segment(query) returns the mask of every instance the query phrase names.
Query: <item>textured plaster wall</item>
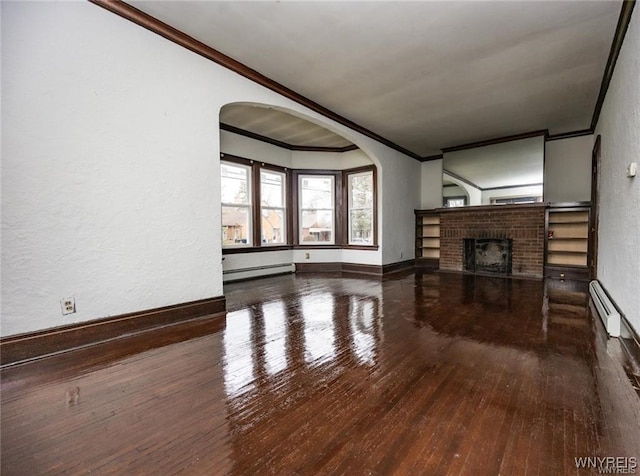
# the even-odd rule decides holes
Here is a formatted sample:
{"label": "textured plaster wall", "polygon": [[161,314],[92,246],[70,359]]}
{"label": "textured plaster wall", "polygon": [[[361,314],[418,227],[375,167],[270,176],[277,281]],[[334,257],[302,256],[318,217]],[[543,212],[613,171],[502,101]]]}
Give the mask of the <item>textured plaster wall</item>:
{"label": "textured plaster wall", "polygon": [[584,136],[546,142],[545,148],[544,193],[544,200],[550,202],[591,201],[591,158],[594,140],[593,135]]}
{"label": "textured plaster wall", "polygon": [[[326,118],[88,2],[30,3],[6,3],[1,4],[2,38],[2,303],[1,332],[3,336],[222,295],[219,170],[220,136],[217,119],[222,106],[236,102],[266,103],[320,124],[356,143],[379,167],[381,215],[379,222],[381,252],[373,259],[382,265],[413,254],[413,211],[420,203],[420,163]],[[60,310],[60,298],[75,296],[78,313],[63,317]]]}
{"label": "textured plaster wall", "polygon": [[601,137],[600,204],[599,212],[598,277],[637,332],[640,332],[640,175],[630,179],[626,175],[626,167],[631,162],[640,163],[640,90],[637,85],[640,74],[640,12],[635,8],[612,78],[595,133]]}

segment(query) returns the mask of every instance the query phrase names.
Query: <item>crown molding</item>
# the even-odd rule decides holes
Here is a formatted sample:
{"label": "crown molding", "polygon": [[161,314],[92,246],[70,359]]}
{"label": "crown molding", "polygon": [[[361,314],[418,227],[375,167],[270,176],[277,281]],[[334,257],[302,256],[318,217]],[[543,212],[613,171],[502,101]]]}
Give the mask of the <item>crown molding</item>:
{"label": "crown molding", "polygon": [[584,136],[591,135],[595,132],[591,129],[583,129],[585,130],[580,130],[550,135],[546,139],[547,142],[552,141],[565,139]]}
{"label": "crown molding", "polygon": [[220,125],[220,129],[256,140],[264,142],[279,147],[294,151],[322,152],[339,153],[346,152],[359,149],[356,145],[352,144],[348,146],[340,147],[307,146],[294,145],[265,136],[221,122]]}
{"label": "crown molding", "polygon": [[597,101],[594,110],[590,126],[590,131],[595,131],[603,105],[614,71],[615,67],[631,18],[632,13],[635,6],[635,0],[623,0],[621,9],[612,43],[604,73]]}
{"label": "crown molding", "polygon": [[287,98],[347,127],[383,144],[416,160],[421,161],[421,156],[389,140],[319,104],[230,57],[159,20],[119,0],[89,0],[90,2],[130,21],[230,70]]}
{"label": "crown molding", "polygon": [[541,136],[548,137],[548,129],[540,130],[523,133],[507,136],[485,140],[464,144],[450,147],[442,148],[442,152],[446,153],[475,148],[519,140]]}

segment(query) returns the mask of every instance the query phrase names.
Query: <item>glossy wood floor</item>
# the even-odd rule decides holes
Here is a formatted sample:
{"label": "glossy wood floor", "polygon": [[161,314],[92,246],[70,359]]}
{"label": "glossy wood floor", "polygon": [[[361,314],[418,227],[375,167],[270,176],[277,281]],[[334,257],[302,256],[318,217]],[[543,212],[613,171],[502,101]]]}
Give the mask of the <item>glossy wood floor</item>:
{"label": "glossy wood floor", "polygon": [[585,288],[569,283],[495,279],[443,273],[399,276],[384,281],[323,275],[284,276],[226,286],[229,312],[226,318],[205,319],[3,370],[1,385],[1,475],[72,474],[408,474],[531,475],[588,474],[597,470],[576,470],[575,456],[640,456],[640,402],[618,361],[617,340],[607,342],[588,310]]}

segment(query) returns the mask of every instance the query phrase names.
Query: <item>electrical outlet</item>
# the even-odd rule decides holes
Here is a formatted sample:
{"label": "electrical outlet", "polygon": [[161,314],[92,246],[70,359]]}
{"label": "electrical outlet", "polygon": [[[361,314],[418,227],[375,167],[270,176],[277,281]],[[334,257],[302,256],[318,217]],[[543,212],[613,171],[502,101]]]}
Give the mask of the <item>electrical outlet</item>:
{"label": "electrical outlet", "polygon": [[310,253],[306,252],[308,253],[305,253],[305,259],[310,259]]}
{"label": "electrical outlet", "polygon": [[61,300],[61,304],[62,314],[65,315],[71,314],[76,312],[75,298],[71,297],[67,298],[65,298]]}

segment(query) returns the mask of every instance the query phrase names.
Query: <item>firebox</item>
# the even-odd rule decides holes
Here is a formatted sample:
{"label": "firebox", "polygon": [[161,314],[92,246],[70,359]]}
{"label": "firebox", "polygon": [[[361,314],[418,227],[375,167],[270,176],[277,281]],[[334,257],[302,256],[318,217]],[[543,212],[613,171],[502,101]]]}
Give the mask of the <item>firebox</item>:
{"label": "firebox", "polygon": [[484,273],[498,275],[511,275],[512,271],[512,239],[482,238],[484,239],[464,238],[464,270],[469,272],[478,273]]}

